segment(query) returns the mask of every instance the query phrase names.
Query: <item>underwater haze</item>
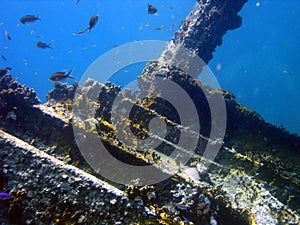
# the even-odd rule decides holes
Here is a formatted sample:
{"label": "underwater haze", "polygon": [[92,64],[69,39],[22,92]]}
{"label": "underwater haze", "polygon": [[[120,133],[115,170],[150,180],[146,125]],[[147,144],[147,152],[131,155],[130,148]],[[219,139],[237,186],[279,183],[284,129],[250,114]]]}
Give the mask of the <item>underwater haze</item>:
{"label": "underwater haze", "polygon": [[[89,65],[101,55],[115,47],[135,41],[144,40],[158,40],[169,41],[194,6],[196,0],[173,0],[166,1],[152,0],[151,2],[142,0],[114,0],[110,1],[80,0],[77,5],[75,0],[31,1],[1,0],[0,30],[1,68],[12,67],[11,76],[18,78],[19,82],[27,85],[36,91],[41,101],[46,102],[46,94],[53,88],[53,84],[49,79],[50,75],[57,71],[68,71],[73,69],[72,75],[77,82]],[[230,31],[224,36],[222,45],[217,48],[209,65],[223,89],[231,91],[236,97],[238,101],[259,113],[266,120],[277,125],[283,125],[287,130],[300,134],[300,79],[299,52],[300,26],[298,22],[300,10],[300,2],[296,0],[283,1],[277,0],[269,0],[257,1],[249,0],[239,14],[243,19],[242,26],[236,30]],[[123,72],[119,85],[123,84],[139,75],[143,65],[133,67]],[[98,22],[92,30],[79,35],[75,33],[87,28],[91,16],[99,14]],[[23,24],[19,21],[21,17],[28,14],[37,16],[42,19],[30,24]],[[147,6],[149,2],[159,10],[154,16],[147,13]],[[36,47],[36,42],[43,42],[49,44],[50,48],[41,49]],[[7,39],[7,32],[12,40]],[[73,79],[67,81],[72,84]]]}

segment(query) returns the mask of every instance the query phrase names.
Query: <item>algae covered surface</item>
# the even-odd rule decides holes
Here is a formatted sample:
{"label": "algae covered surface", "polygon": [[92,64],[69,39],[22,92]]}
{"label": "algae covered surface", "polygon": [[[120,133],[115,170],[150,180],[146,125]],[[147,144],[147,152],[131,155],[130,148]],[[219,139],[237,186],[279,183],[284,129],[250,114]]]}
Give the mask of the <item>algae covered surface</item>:
{"label": "algae covered surface", "polygon": [[[72,223],[95,224],[99,223],[110,224],[117,222],[128,224],[134,223],[147,224],[184,224],[188,221],[198,224],[211,224],[215,221],[220,224],[298,224],[299,183],[297,158],[298,154],[283,137],[283,142],[270,142],[276,134],[287,137],[295,144],[299,143],[299,137],[289,133],[281,128],[273,126],[265,122],[255,113],[236,103],[231,93],[223,92],[226,96],[231,96],[226,102],[228,115],[237,114],[246,121],[250,119],[261,123],[248,123],[241,131],[239,126],[226,136],[215,161],[202,171],[196,170],[201,158],[201,147],[209,141],[201,141],[187,164],[181,166],[176,159],[169,156],[172,149],[171,141],[176,143],[178,124],[170,117],[164,115],[160,117],[173,120],[168,122],[168,140],[158,148],[140,152],[127,147],[116,138],[115,129],[106,110],[115,95],[122,90],[116,85],[100,84],[90,79],[84,87],[78,87],[82,97],[78,97],[76,103],[69,99],[64,102],[52,100],[43,105],[36,101],[36,95],[32,94],[30,98],[24,98],[31,90],[18,86],[16,80],[7,75],[1,82],[8,86],[7,92],[2,91],[1,99],[5,102],[8,112],[1,112],[6,115],[13,109],[17,119],[7,118],[0,123],[3,128],[1,132],[2,159],[1,182],[3,190],[10,190],[14,199],[7,210],[3,212],[4,221],[15,222],[12,215],[21,214],[20,221],[36,223]],[[89,103],[97,105],[96,117],[77,120],[73,124],[82,130],[81,142],[93,143],[90,134],[97,135],[115,157],[124,162],[136,165],[154,165],[157,170],[171,177],[157,184],[141,186],[138,180],[124,185],[117,184],[101,176],[88,165],[82,156],[75,142],[72,130],[72,108],[76,104],[89,101],[87,92],[93,92],[93,88],[101,88],[99,102]],[[144,123],[159,112],[162,103],[155,99],[145,99],[143,103],[136,103],[132,118],[123,118],[134,127],[134,132],[142,136],[152,135]],[[63,90],[73,90],[73,86],[57,85],[51,93],[59,93]],[[189,85],[190,79],[184,79],[184,84],[196,89],[200,83]],[[125,100],[130,101],[131,95],[127,92]],[[19,129],[25,125],[31,129]],[[255,126],[256,132],[251,134],[250,132]],[[265,128],[272,133],[263,133]],[[26,107],[26,114],[21,112]],[[235,127],[228,122],[228,127]],[[255,141],[250,141],[249,134]],[[91,126],[94,122],[98,126]],[[119,210],[117,214],[113,209]],[[285,154],[285,158],[279,157]]]}

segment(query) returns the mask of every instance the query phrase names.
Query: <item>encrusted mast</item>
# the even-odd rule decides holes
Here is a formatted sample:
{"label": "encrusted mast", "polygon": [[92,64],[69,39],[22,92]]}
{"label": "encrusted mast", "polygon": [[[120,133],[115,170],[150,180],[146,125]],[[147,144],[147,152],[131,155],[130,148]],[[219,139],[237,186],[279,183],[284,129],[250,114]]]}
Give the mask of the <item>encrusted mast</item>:
{"label": "encrusted mast", "polygon": [[242,23],[242,18],[237,14],[248,0],[200,0],[195,4],[194,8],[189,15],[183,22],[179,29],[176,33],[172,41],[175,45],[179,43],[183,42],[184,47],[189,49],[195,52],[206,64],[212,59],[212,55],[216,47],[222,45],[222,39],[228,30],[232,30],[240,27]]}
{"label": "encrusted mast", "polygon": [[[203,65],[207,64],[212,58],[216,47],[222,45],[222,39],[228,30],[232,30],[240,27],[242,23],[242,18],[237,14],[248,0],[199,0],[195,5],[193,9],[183,22],[178,31],[176,31],[174,36],[171,41],[167,46],[160,60],[161,62],[168,61],[171,57],[176,58],[178,62],[182,57],[182,53],[178,54],[177,50],[183,47],[189,50],[192,55],[196,55],[203,60]],[[193,77],[199,74],[192,74]]]}

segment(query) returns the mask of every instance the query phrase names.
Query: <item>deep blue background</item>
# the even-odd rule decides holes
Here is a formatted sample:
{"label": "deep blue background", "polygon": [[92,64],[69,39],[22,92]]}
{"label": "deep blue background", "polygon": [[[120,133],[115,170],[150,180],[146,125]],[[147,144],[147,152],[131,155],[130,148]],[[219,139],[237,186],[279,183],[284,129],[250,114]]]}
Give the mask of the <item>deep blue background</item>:
{"label": "deep blue background", "polygon": [[[116,46],[138,40],[161,40],[168,41],[194,5],[195,0],[170,0],[166,1],[154,0],[149,2],[158,8],[158,15],[151,16],[147,14],[147,1],[141,0],[115,0],[109,1],[81,0],[77,6],[75,0],[31,1],[2,0],[0,4],[1,8],[0,21],[0,53],[6,57],[7,61],[0,59],[0,68],[8,66],[14,68],[11,72],[19,81],[36,90],[40,98],[44,103],[46,94],[54,86],[48,79],[53,72],[74,69],[73,75],[78,80],[90,64],[99,56]],[[299,0],[291,0],[285,1],[273,0],[255,1],[249,0],[240,13],[243,18],[243,23],[240,28],[229,32],[224,36],[223,44],[217,48],[213,59],[209,65],[219,81],[221,87],[234,93],[239,101],[260,114],[267,120],[278,125],[282,124],[289,130],[300,134],[300,74],[299,57],[300,47],[299,43],[300,37],[299,20],[300,4]],[[72,35],[76,31],[87,28],[90,17],[99,12],[100,17],[96,27],[91,32],[76,36]],[[42,20],[30,25],[24,25],[19,22],[20,17],[27,14],[38,15]],[[139,72],[139,66],[134,66],[123,73],[125,81],[129,77],[135,77]],[[39,49],[35,47],[35,41],[52,42],[53,49]],[[6,29],[9,33],[13,40],[7,40],[4,34]],[[160,30],[155,29],[162,26],[167,27]],[[289,71],[290,75],[283,72]]]}

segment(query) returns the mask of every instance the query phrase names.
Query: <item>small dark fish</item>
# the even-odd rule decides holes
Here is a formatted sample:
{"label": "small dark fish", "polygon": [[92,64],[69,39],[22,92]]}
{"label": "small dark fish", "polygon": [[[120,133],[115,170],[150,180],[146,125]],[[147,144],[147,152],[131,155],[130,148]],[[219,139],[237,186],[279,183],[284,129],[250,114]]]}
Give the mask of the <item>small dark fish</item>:
{"label": "small dark fish", "polygon": [[8,200],[13,199],[13,198],[14,197],[9,194],[4,192],[0,192],[0,199],[4,200]]}
{"label": "small dark fish", "polygon": [[9,67],[4,68],[0,69],[0,78],[6,75],[9,70],[10,72],[11,68]]}
{"label": "small dark fish", "polygon": [[42,19],[37,16],[31,15],[26,15],[20,18],[20,22],[24,24],[28,24],[36,22],[37,20],[41,20]]}
{"label": "small dark fish", "polygon": [[90,26],[86,29],[90,32],[91,30],[96,24],[98,22],[99,14],[97,14],[93,16],[90,18],[89,25]]}
{"label": "small dark fish", "polygon": [[1,55],[1,58],[6,61],[8,59],[3,55]]}
{"label": "small dark fish", "polygon": [[85,33],[86,31],[90,32],[91,30],[96,24],[98,22],[99,14],[97,14],[93,16],[90,18],[89,25],[90,26],[86,29],[77,31],[76,33],[73,33],[73,35],[76,35]]}
{"label": "small dark fish", "polygon": [[73,72],[72,71],[71,69],[68,73],[64,72],[56,72],[51,75],[49,79],[52,81],[62,81],[66,79],[67,78],[73,78],[75,77],[69,75]]}
{"label": "small dark fish", "polygon": [[157,13],[158,9],[157,11],[157,8],[149,4],[148,4],[147,8],[148,6],[148,14],[152,15],[156,13]]}
{"label": "small dark fish", "polygon": [[77,4],[78,4],[80,0],[77,0],[76,3]]}
{"label": "small dark fish", "polygon": [[52,49],[52,47],[50,46],[51,45],[43,42],[36,42],[36,47],[42,49],[44,49],[48,48]]}
{"label": "small dark fish", "polygon": [[5,35],[9,41],[10,39],[11,41],[11,37],[7,31],[5,29]]}

